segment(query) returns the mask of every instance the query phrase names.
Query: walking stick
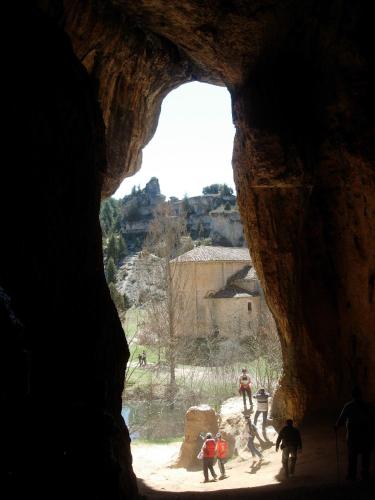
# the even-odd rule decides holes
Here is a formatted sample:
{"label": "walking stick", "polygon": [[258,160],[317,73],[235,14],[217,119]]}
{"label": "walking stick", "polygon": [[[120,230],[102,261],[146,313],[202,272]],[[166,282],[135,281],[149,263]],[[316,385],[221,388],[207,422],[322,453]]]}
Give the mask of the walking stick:
{"label": "walking stick", "polygon": [[336,455],[337,473],[337,481],[340,482],[340,478],[339,461],[339,456],[338,441],[338,437],[337,430],[335,427],[335,437],[336,451]]}

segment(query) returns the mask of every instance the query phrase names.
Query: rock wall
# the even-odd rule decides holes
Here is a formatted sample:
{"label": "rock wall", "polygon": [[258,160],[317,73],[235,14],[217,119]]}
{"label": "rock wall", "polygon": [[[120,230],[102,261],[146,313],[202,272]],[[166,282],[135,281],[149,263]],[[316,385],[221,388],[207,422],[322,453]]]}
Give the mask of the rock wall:
{"label": "rock wall", "polygon": [[[2,488],[16,498],[36,497],[40,499],[63,498],[119,499],[119,491],[129,498],[135,498],[137,489],[131,463],[129,434],[121,416],[121,395],[128,351],[120,322],[108,291],[103,272],[100,225],[98,220],[102,181],[106,166],[103,122],[88,75],[74,54],[68,38],[56,21],[43,12],[34,9],[31,2],[9,14],[8,22],[18,29],[18,41],[10,46],[9,87],[7,91],[10,113],[4,117],[8,125],[7,149],[9,153],[7,172],[2,174],[0,204],[1,215],[0,320],[1,419],[0,432],[3,463]],[[22,65],[18,47],[22,46]]]}
{"label": "rock wall", "polygon": [[[57,486],[62,497],[99,498],[136,498],[136,487],[130,466],[129,437],[120,415],[123,378],[127,350],[118,320],[104,281],[98,218],[100,191],[104,197],[113,192],[124,177],[140,168],[141,151],[154,132],[163,96],[179,85],[194,79],[227,86],[231,93],[236,134],[233,160],[240,210],[253,260],[278,326],[283,349],[285,373],[277,399],[280,413],[295,417],[318,410],[333,409],[348,396],[350,383],[361,382],[368,398],[375,399],[374,289],[375,283],[374,64],[374,35],[370,2],[263,0],[251,2],[217,2],[142,0],[135,2],[107,1],[49,0],[4,9],[8,25],[17,27],[17,43],[7,44],[5,83],[11,84],[5,94],[10,111],[5,120],[10,137],[6,147],[13,152],[1,187],[2,243],[1,286],[7,298],[1,308],[1,358],[3,407],[2,443],[14,494],[50,498]],[[73,43],[75,58],[61,25]]]}
{"label": "rock wall", "polygon": [[[158,108],[153,107],[155,93],[161,99],[167,90],[190,79],[226,84],[231,94],[236,132],[233,161],[240,210],[252,256],[270,307],[278,325],[283,351],[285,373],[276,402],[281,413],[300,418],[304,413],[327,409],[327,400],[332,409],[348,396],[350,387],[355,381],[363,384],[369,397],[375,397],[374,370],[375,357],[374,339],[370,334],[374,319],[374,145],[371,139],[374,125],[373,102],[371,91],[373,59],[370,49],[373,41],[366,4],[336,3],[325,7],[319,2],[278,1],[274,2],[208,4],[203,7],[195,1],[185,0],[177,4],[146,0],[135,3],[112,2],[108,10],[122,17],[123,39],[129,39],[129,25],[139,27],[145,38],[139,37],[131,62],[122,57],[122,64],[112,55],[113,47],[102,38],[101,46],[107,57],[97,56],[98,68],[111,64],[116,71],[130,64],[133,70],[131,77],[143,82],[150,78],[155,87],[149,98],[148,116],[138,112],[142,127],[130,129],[134,148],[142,149],[148,120],[156,124]],[[79,8],[77,3],[66,2],[68,17],[67,29],[72,37],[76,53],[81,54],[99,43],[86,26],[88,6]],[[121,128],[116,114],[130,99],[137,100],[141,94],[134,87],[124,86],[124,91],[104,109]],[[99,96],[110,93],[111,87],[98,69],[93,75],[99,82]],[[163,75],[159,83],[148,73],[151,67]],[[158,48],[147,52],[144,48],[150,38]],[[179,53],[178,64],[171,65],[171,50]],[[77,19],[81,32],[87,33],[84,42],[77,38]],[[108,35],[115,30],[107,23],[103,29]],[[109,155],[109,172],[117,169]],[[102,19],[97,10],[91,8],[91,16]],[[181,74],[180,67],[195,69]],[[143,62],[134,67],[135,56]],[[146,99],[147,87],[141,95]]]}

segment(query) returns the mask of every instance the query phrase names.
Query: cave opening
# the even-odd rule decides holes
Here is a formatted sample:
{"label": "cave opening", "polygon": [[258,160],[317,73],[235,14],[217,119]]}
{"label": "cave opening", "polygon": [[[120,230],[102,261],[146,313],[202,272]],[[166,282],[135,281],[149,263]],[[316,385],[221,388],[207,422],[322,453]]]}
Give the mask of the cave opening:
{"label": "cave opening", "polygon": [[[16,497],[50,498],[57,489],[66,498],[138,498],[132,466],[128,433],[121,415],[121,395],[128,352],[123,333],[104,279],[98,218],[100,194],[114,193],[124,174],[136,171],[140,151],[154,129],[162,96],[180,84],[195,79],[225,84],[230,88],[237,131],[234,150],[237,193],[248,241],[251,234],[253,258],[280,331],[285,371],[278,391],[281,417],[330,414],[319,434],[303,429],[304,449],[297,476],[288,486],[314,496],[313,485],[322,480],[328,486],[315,488],[316,496],[358,497],[371,483],[343,483],[345,443],[339,441],[341,471],[336,471],[335,440],[332,415],[349,399],[352,381],[360,382],[369,401],[375,398],[373,277],[374,273],[373,32],[369,2],[336,2],[326,6],[318,2],[168,2],[131,2],[66,0],[62,2],[30,2],[25,8],[12,11],[7,24],[17,26],[17,42],[6,47],[13,68],[9,73],[10,130],[15,144],[1,198],[3,235],[0,304],[3,413],[2,438],[7,478]],[[22,64],[18,45],[22,46]]]}
{"label": "cave opening", "polygon": [[[246,243],[236,197],[231,164],[234,132],[232,123],[230,94],[225,88],[196,82],[179,86],[164,98],[155,135],[143,151],[141,169],[131,177],[126,178],[111,198],[102,201],[100,216],[103,238],[104,268],[111,295],[121,320],[130,351],[130,355],[125,374],[122,415],[130,431],[135,472],[143,479],[172,462],[193,471],[200,465],[196,458],[204,433],[219,430],[220,412],[231,408],[232,416],[241,420],[241,440],[235,444],[234,437],[239,430],[228,425],[226,432],[235,462],[241,454],[247,454],[247,417],[259,427],[257,448],[266,450],[270,446],[265,423],[273,435],[271,401],[282,372],[281,350],[275,322],[268,307]],[[184,424],[188,409],[196,406],[198,419],[207,412],[207,405],[218,415],[209,422],[202,422],[189,457],[181,442],[192,433]],[[251,379],[252,394],[239,393],[239,379],[245,366]],[[265,391],[268,416],[258,410],[255,396],[262,387]],[[145,447],[161,457],[158,462],[144,460]],[[186,471],[186,484],[190,480]]]}

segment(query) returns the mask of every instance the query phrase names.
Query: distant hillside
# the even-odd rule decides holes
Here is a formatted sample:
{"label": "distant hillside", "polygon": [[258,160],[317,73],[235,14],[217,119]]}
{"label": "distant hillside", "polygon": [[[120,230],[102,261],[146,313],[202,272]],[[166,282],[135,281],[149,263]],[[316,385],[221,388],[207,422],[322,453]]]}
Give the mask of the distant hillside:
{"label": "distant hillside", "polygon": [[[186,216],[187,229],[193,240],[205,240],[205,244],[209,243],[222,246],[244,246],[243,230],[235,197],[232,193],[232,189],[225,185],[213,184],[215,185],[204,187],[202,196],[186,197],[181,200],[172,196],[169,201],[172,213],[177,216]],[[154,210],[157,205],[166,201],[165,196],[161,194],[158,179],[153,176],[143,189],[134,187],[131,193],[119,201],[112,198],[105,200],[102,204],[100,219],[104,237],[108,238],[110,233],[114,231],[121,234],[126,243],[128,251],[133,253],[141,249],[148,230],[148,226],[154,215]]]}

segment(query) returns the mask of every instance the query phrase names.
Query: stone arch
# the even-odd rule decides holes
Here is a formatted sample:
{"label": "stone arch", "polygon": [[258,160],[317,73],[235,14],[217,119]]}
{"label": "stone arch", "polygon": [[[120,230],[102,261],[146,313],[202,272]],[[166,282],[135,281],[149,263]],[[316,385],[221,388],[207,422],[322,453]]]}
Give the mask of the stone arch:
{"label": "stone arch", "polygon": [[[67,26],[76,54],[91,53],[93,44],[97,47],[97,31],[104,33],[96,50],[97,63],[94,77],[99,81],[99,96],[107,126],[107,146],[110,177],[113,189],[130,168],[137,168],[141,149],[154,132],[162,99],[171,88],[193,79],[226,85],[231,93],[234,122],[237,130],[234,145],[233,164],[240,209],[252,255],[281,335],[285,370],[279,393],[279,413],[301,418],[304,412],[325,409],[327,399],[336,405],[354,379],[350,363],[357,365],[357,381],[371,387],[368,371],[374,360],[366,353],[369,340],[366,336],[375,312],[365,297],[347,298],[351,308],[362,310],[361,327],[341,303],[340,290],[347,293],[357,278],[366,281],[371,274],[371,255],[362,250],[370,242],[368,231],[374,231],[367,206],[372,197],[371,157],[365,158],[359,147],[349,152],[362,126],[370,126],[366,109],[369,88],[367,83],[366,48],[363,42],[351,40],[348,55],[362,57],[363,69],[353,64],[350,68],[360,81],[360,97],[350,81],[338,80],[348,63],[343,63],[345,38],[365,24],[364,13],[360,8],[341,12],[344,32],[332,27],[325,11],[306,8],[297,2],[272,8],[268,6],[260,13],[250,7],[240,8],[231,3],[202,9],[187,1],[176,6],[142,2],[121,8],[122,25],[115,25],[91,7],[78,9],[76,2],[66,2]],[[361,219],[353,237],[357,244],[342,239],[346,252],[356,252],[349,274],[332,240],[339,236],[329,229],[340,226],[337,210],[347,211],[347,226],[350,218]],[[354,107],[362,116],[357,130],[348,131],[348,118],[354,114]],[[355,334],[362,354],[350,352],[350,339]],[[108,82],[108,65],[115,72],[116,92]],[[79,29],[91,34],[83,42],[75,37]],[[120,127],[129,113],[133,118],[131,127]],[[337,356],[337,344],[343,349],[343,356]],[[341,195],[335,190],[334,185],[342,185]],[[129,83],[134,80],[141,83],[137,88]],[[336,206],[331,205],[330,197],[336,197]],[[126,140],[122,150],[120,132]],[[121,153],[116,156],[111,155],[112,148]],[[355,21],[349,25],[345,15]],[[343,192],[352,199],[348,204]],[[343,117],[342,124],[337,117],[341,112]],[[92,29],[87,31],[88,17]]]}

